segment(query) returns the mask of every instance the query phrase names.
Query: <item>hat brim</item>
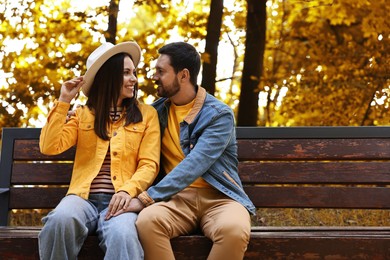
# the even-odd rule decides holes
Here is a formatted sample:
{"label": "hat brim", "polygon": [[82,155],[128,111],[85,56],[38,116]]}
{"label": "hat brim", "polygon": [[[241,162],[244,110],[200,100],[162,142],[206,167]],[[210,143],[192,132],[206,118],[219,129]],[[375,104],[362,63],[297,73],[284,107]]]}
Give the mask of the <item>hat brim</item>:
{"label": "hat brim", "polygon": [[141,57],[141,50],[138,44],[134,42],[123,42],[115,45],[107,51],[100,56],[91,66],[86,72],[83,78],[84,82],[81,89],[84,95],[88,96],[91,86],[94,80],[96,74],[102,65],[110,58],[115,55],[119,53],[128,53],[132,58],[135,67],[137,68]]}

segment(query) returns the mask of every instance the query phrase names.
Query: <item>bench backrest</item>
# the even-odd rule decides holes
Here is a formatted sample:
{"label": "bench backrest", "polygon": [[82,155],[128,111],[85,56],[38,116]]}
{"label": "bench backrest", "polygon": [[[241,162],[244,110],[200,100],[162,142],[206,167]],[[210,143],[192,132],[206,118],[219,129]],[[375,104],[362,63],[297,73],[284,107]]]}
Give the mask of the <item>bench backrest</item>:
{"label": "bench backrest", "polygon": [[[390,209],[390,127],[302,127],[280,128],[256,127],[237,127],[237,137],[239,148],[239,172],[246,191],[257,207],[300,208],[350,208],[373,209]],[[7,225],[9,209],[38,209],[55,207],[66,192],[72,170],[74,154],[73,148],[58,156],[46,156],[40,153],[38,142],[41,128],[3,128],[0,170],[0,225]]]}

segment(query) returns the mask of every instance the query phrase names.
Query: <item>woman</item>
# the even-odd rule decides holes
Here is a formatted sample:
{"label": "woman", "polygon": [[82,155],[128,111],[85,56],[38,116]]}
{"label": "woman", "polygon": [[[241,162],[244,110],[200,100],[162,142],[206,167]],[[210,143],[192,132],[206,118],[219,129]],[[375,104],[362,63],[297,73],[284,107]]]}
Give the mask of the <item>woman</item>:
{"label": "woman", "polygon": [[[105,259],[143,259],[143,251],[138,238],[135,226],[137,214],[125,211],[131,200],[151,185],[157,174],[159,166],[160,142],[159,122],[156,111],[150,106],[137,103],[137,85],[136,68],[140,60],[141,52],[140,48],[135,42],[125,42],[117,45],[104,43],[88,57],[86,74],[63,83],[60,96],[49,113],[46,124],[42,130],[40,138],[40,148],[42,153],[50,155],[59,154],[76,144],[76,152],[71,181],[67,194],[56,207],[43,220],[44,226],[39,235],[39,250],[41,259],[76,259],[86,237],[90,234],[96,232],[100,241],[100,246],[105,253]],[[71,119],[66,120],[71,101],[81,89],[88,98],[85,106],[78,107]]]}

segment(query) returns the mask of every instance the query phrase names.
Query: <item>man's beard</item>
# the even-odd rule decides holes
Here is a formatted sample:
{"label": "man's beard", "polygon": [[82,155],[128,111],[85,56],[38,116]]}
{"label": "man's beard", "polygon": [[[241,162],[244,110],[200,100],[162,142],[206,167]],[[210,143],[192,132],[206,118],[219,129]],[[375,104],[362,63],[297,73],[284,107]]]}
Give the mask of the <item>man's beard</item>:
{"label": "man's beard", "polygon": [[154,82],[158,85],[157,95],[161,97],[169,98],[177,94],[180,90],[180,86],[177,78],[175,78],[175,79],[171,85],[162,85],[160,81],[158,81]]}

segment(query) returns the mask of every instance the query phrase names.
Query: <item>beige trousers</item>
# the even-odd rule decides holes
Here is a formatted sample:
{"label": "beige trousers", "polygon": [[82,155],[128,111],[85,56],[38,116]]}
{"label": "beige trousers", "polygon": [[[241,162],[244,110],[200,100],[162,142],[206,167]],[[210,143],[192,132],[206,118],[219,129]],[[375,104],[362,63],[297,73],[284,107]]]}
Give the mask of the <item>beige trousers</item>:
{"label": "beige trousers", "polygon": [[173,196],[168,202],[158,202],[142,210],[139,215],[136,224],[140,240],[144,250],[146,260],[171,260],[175,258],[171,248],[170,239],[182,235],[190,234],[199,229],[209,238],[214,242],[208,258],[217,260],[226,259],[232,260],[237,259],[243,259],[247,246],[249,242],[251,226],[249,213],[244,206],[216,190],[212,188],[188,188]]}

